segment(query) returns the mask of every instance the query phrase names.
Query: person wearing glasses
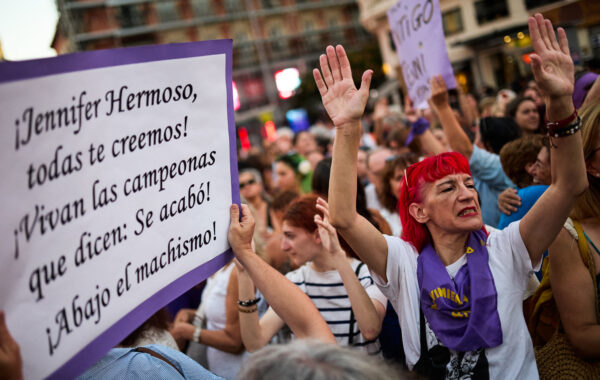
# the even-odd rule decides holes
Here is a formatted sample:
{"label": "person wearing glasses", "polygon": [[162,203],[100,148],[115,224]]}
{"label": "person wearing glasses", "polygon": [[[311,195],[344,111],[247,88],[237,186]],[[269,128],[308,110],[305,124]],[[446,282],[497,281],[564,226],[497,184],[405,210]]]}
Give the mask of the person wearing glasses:
{"label": "person wearing glasses", "polygon": [[270,202],[266,199],[261,176],[258,170],[251,168],[240,170],[239,177],[239,181],[240,193],[244,200],[250,207],[256,222],[256,229],[263,241],[266,241],[270,236],[273,227],[270,218]]}
{"label": "person wearing glasses", "polygon": [[312,70],[324,105],[336,128],[329,198],[329,220],[369,268],[375,282],[391,302],[399,316],[407,365],[430,378],[450,378],[533,379],[539,377],[532,344],[522,312],[522,302],[531,273],[540,265],[542,254],[560,231],[572,207],[588,185],[579,126],[572,100],[574,69],[564,29],[558,28],[558,41],[550,21],[537,14],[529,19],[529,28],[533,47],[532,66],[536,81],[546,95],[549,125],[552,134],[552,184],[520,222],[515,222],[502,231],[484,227],[478,198],[468,160],[458,152],[446,152],[426,159],[408,167],[401,186],[399,206],[403,229],[402,237],[383,235],[355,211],[356,159],[361,133],[361,120],[368,97],[372,70],[364,72],[359,90],[355,87],[348,58],[342,46],[329,46],[320,59],[321,70]]}

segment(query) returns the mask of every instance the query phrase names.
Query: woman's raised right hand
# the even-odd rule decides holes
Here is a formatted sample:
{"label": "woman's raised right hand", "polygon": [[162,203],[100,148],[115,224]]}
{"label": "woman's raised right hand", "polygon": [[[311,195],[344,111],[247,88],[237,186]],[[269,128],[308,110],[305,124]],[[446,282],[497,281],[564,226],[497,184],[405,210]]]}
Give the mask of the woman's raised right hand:
{"label": "woman's raised right hand", "polygon": [[368,70],[363,73],[361,86],[358,90],[353,82],[351,67],[348,58],[344,49],[341,45],[337,45],[335,50],[333,46],[328,46],[326,50],[327,55],[323,54],[320,57],[321,73],[316,67],[313,71],[316,84],[321,95],[323,104],[327,112],[334,124],[335,128],[347,128],[359,122],[364,112],[369,93],[369,87],[373,72],[372,70]]}

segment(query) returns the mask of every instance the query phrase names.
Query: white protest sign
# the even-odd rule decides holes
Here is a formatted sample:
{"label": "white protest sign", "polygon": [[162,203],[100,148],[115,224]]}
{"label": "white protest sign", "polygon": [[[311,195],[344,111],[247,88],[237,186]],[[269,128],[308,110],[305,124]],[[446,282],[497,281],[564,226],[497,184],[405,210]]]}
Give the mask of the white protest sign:
{"label": "white protest sign", "polygon": [[81,53],[44,60],[0,64],[1,137],[0,160],[2,218],[0,232],[2,242],[0,277],[0,308],[6,311],[8,328],[21,347],[25,379],[69,378],[80,374],[157,310],[218,269],[231,258],[227,237],[230,204],[239,202],[235,133],[231,90],[232,40],[203,42]]}
{"label": "white protest sign", "polygon": [[456,88],[456,83],[446,49],[441,14],[438,0],[400,0],[387,11],[388,20],[409,95],[417,108],[421,109],[428,108],[427,100],[429,96],[429,81],[432,76],[441,74],[449,89]]}

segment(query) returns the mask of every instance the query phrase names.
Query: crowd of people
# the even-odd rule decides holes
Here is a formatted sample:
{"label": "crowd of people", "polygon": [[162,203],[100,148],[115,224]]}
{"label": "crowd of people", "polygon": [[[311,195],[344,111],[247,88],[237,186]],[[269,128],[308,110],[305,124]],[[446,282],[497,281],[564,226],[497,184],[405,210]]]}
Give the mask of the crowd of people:
{"label": "crowd of people", "polygon": [[[289,378],[331,379],[374,378],[484,379],[600,378],[600,167],[600,81],[593,72],[576,73],[565,32],[538,14],[528,20],[534,53],[531,57],[532,79],[520,90],[502,89],[479,96],[448,89],[441,76],[431,77],[429,109],[417,110],[406,95],[402,111],[381,99],[366,113],[372,70],[365,71],[357,89],[343,46],[328,46],[313,74],[329,121],[301,132],[279,127],[276,141],[257,151],[239,153],[239,181],[242,206],[232,205],[229,241],[236,258],[206,281],[201,302],[175,311],[173,319],[162,309],[80,377],[84,378],[129,377],[191,378],[262,379]],[[21,357],[0,313],[0,372],[20,377]]]}

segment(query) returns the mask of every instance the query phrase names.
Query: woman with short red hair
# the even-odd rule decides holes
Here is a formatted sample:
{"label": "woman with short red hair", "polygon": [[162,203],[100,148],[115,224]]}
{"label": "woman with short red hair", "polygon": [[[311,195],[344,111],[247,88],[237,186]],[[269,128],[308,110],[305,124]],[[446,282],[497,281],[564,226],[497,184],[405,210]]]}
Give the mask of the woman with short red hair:
{"label": "woman with short red hair", "polygon": [[532,54],[532,67],[537,83],[547,96],[547,115],[552,135],[552,184],[523,219],[501,231],[484,228],[477,194],[466,158],[457,153],[442,153],[408,167],[401,188],[399,208],[403,229],[401,238],[382,235],[355,211],[356,167],[357,150],[362,132],[360,121],[368,96],[371,71],[364,72],[360,89],[355,87],[349,62],[343,47],[327,47],[327,55],[320,56],[321,72],[315,68],[313,73],[325,107],[336,128],[329,196],[331,221],[351,247],[369,267],[378,286],[391,302],[399,316],[407,365],[430,378],[481,378],[524,379],[537,378],[538,374],[532,345],[522,312],[522,299],[531,272],[540,265],[541,256],[560,230],[578,196],[587,186],[578,119],[573,106],[573,66],[564,29],[558,28],[558,42],[550,22],[538,14],[529,20],[530,35],[536,54]]}
{"label": "woman with short red hair", "polygon": [[[385,313],[386,299],[374,283],[367,268],[359,261],[348,256],[340,246],[335,229],[328,222],[326,202],[315,195],[305,195],[291,203],[286,210],[283,218],[281,247],[298,269],[287,274],[286,277],[298,286],[312,300],[331,330],[336,340],[340,345],[353,347],[371,354],[377,354],[381,351],[377,340]],[[259,320],[257,314],[241,307],[239,315],[242,339],[247,350],[252,352],[265,346],[284,325],[284,320],[277,315],[273,309],[269,309]],[[245,272],[240,269],[239,286],[239,295],[241,300],[254,298],[254,291]]]}

